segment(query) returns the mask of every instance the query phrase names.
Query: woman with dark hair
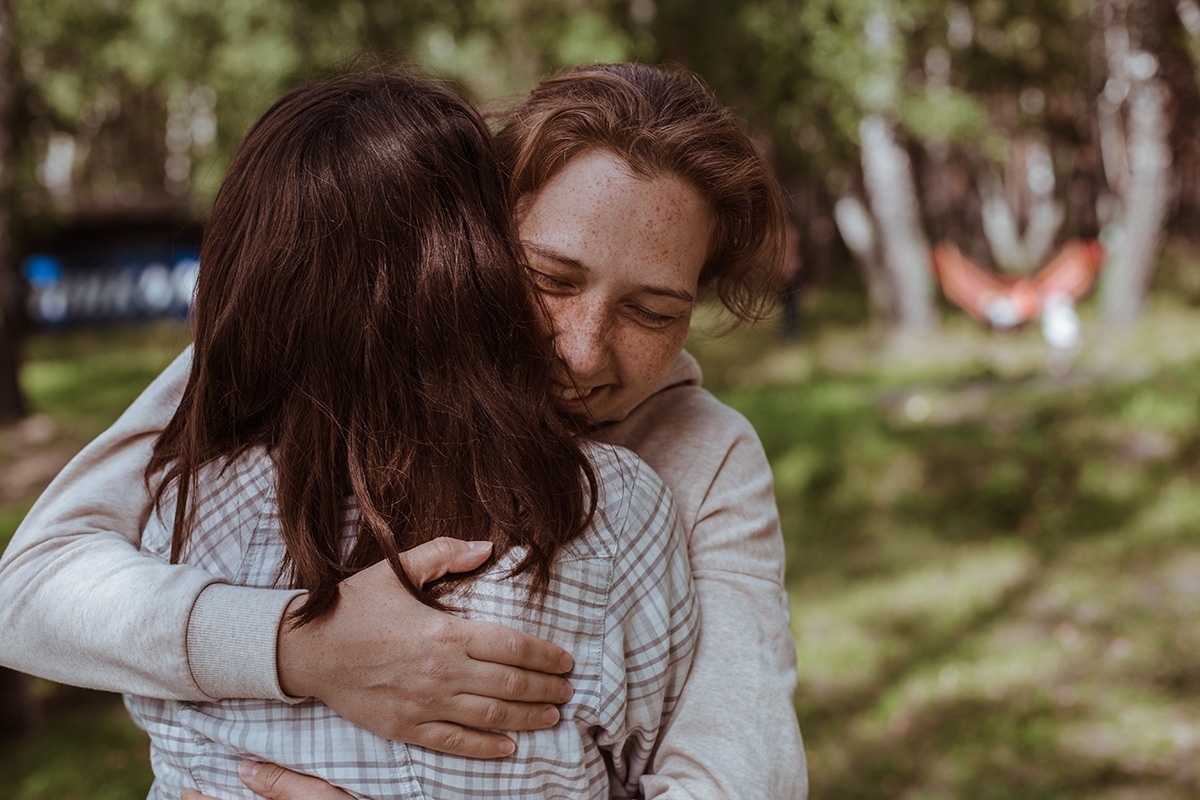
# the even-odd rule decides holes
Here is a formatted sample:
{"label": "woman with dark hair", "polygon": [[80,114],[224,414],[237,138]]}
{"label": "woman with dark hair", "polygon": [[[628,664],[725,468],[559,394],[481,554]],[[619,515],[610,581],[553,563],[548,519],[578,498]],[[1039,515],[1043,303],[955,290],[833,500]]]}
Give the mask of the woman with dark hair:
{"label": "woman with dark hair", "polygon": [[[808,791],[803,750],[791,702],[797,674],[783,574],[784,556],[769,467],[757,436],[746,420],[701,388],[697,364],[683,349],[694,305],[704,295],[714,295],[741,319],[753,319],[775,293],[773,283],[783,262],[786,222],[781,193],[766,162],[735,119],[693,75],[681,70],[625,64],[582,67],[545,81],[507,115],[498,134],[521,241],[560,363],[552,389],[558,408],[582,420],[593,438],[631,448],[656,471],[672,491],[685,532],[700,609],[701,631],[689,680],[640,787],[648,797],[798,798]],[[457,644],[467,622],[410,604],[378,564],[341,582],[344,596],[371,600],[338,604],[325,619],[299,629],[280,624],[286,606],[303,600],[278,590],[236,589],[186,572],[187,586],[166,585],[182,574],[150,567],[129,551],[147,503],[112,500],[131,486],[148,458],[149,442],[174,411],[185,366],[176,364],[60,478],[26,520],[0,566],[0,597],[24,585],[21,608],[0,601],[0,631],[26,637],[26,646],[0,654],[0,661],[45,675],[52,659],[71,659],[47,677],[123,690],[139,684],[176,698],[315,696],[361,726],[395,739],[478,756],[510,754],[512,743],[500,731],[533,728],[562,670],[551,646],[494,629],[472,630],[467,645]],[[80,585],[105,594],[133,575],[153,583],[154,610],[166,604],[171,614],[154,618],[150,600],[97,623],[111,635],[148,620],[165,656],[149,645],[130,653],[56,611]],[[297,775],[247,764],[246,779],[258,792],[279,798],[340,796]],[[439,562],[426,547],[400,555],[418,580],[475,564],[461,548],[442,542],[449,555]],[[65,631],[59,643],[37,638],[36,622],[51,614]],[[33,574],[49,579],[28,590]]]}
{"label": "woman with dark hair", "polygon": [[[491,137],[479,116],[454,93],[402,71],[338,77],[291,91],[269,109],[247,134],[218,193],[204,239],[195,307],[191,370],[176,412],[156,442],[146,473],[157,506],[142,535],[141,549],[170,562],[191,564],[240,586],[303,588],[305,598],[286,624],[302,628],[323,618],[338,604],[341,580],[381,561],[420,600],[552,637],[575,652],[576,696],[563,707],[563,724],[526,735],[513,759],[476,761],[397,744],[357,728],[315,699],[296,704],[242,700],[190,703],[127,694],[128,709],[151,736],[152,798],[178,798],[184,789],[243,793],[236,767],[247,756],[278,762],[369,797],[610,797],[636,791],[663,722],[681,691],[695,642],[695,604],[681,531],[660,480],[629,453],[595,445],[585,451],[550,402],[552,351],[539,326],[510,230],[511,220]],[[444,536],[485,543],[495,560],[484,573],[428,588],[412,582],[400,562],[400,552]]]}

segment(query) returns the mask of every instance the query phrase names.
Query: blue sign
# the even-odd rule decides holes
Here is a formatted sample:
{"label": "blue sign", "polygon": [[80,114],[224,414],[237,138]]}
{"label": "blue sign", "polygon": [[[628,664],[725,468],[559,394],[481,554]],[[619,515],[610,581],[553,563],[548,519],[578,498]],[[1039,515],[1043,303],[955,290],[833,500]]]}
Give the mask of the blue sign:
{"label": "blue sign", "polygon": [[83,264],[65,257],[47,254],[34,254],[24,260],[22,267],[30,288],[28,314],[37,323],[48,326],[59,326],[73,323],[120,321],[169,317],[182,318],[187,316],[193,299],[199,264],[197,255],[191,249],[161,257],[144,253],[128,253],[105,262]]}

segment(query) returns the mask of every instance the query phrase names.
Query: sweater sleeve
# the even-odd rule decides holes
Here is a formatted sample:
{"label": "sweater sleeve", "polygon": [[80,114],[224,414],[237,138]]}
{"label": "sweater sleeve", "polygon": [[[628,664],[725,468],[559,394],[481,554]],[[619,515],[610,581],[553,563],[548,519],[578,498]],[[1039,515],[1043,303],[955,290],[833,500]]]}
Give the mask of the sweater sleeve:
{"label": "sweater sleeve", "polygon": [[190,368],[190,349],[174,361],[108,430],[81,451],[64,469],[29,511],[0,560],[0,664],[59,682],[105,690],[184,700],[242,697],[286,699],[278,685],[274,646],[283,613],[296,592],[246,589],[222,584],[201,570],[185,565],[169,565],[138,551],[139,535],[152,510],[143,475],[154,441],[174,413]]}
{"label": "sweater sleeve", "polygon": [[[769,464],[754,430],[743,417],[726,408],[720,414],[721,435],[674,437],[665,459],[660,451],[652,463],[673,489],[678,481],[686,501],[675,491],[678,504],[692,512],[689,554],[700,610],[700,635],[689,678],[643,786],[646,798],[714,800],[754,799],[797,800],[807,796],[807,769],[802,739],[792,703],[796,680],[795,645],[790,632],[790,607],[783,582],[785,557]],[[708,486],[682,480],[683,473],[692,478],[711,474]]]}

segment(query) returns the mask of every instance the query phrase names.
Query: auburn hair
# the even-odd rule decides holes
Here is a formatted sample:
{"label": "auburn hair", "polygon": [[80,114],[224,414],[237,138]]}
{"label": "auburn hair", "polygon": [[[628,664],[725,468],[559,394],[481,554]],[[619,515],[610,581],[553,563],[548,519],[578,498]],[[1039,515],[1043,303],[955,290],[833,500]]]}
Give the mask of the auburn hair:
{"label": "auburn hair", "polygon": [[[494,140],[479,114],[454,92],[407,69],[379,68],[300,87],[283,96],[249,129],[218,192],[204,236],[195,306],[193,366],[178,410],[155,445],[146,477],[159,476],[155,498],[160,507],[168,485],[178,487],[172,560],[178,561],[189,543],[201,467],[262,446],[274,463],[281,534],[287,549],[282,576],[309,593],[295,619],[302,624],[317,619],[337,602],[339,580],[385,558],[403,584],[426,603],[440,607],[436,592],[412,584],[399,563],[400,552],[442,535],[494,542],[494,558],[517,546],[527,549],[513,573],[529,572],[534,596],[545,592],[555,554],[589,525],[596,501],[596,478],[580,443],[550,403],[553,348],[541,330],[516,246]],[[348,499],[359,510],[355,542],[347,554],[338,545]]]}
{"label": "auburn hair", "polygon": [[739,320],[748,321],[765,317],[777,297],[776,288],[786,256],[787,211],[782,192],[769,164],[736,118],[694,74],[681,68],[635,63],[584,65],[545,80],[513,108],[501,115],[497,138],[509,178],[509,197],[519,211],[521,199],[534,197],[572,158],[592,150],[604,150],[621,158],[635,175],[649,179],[666,174],[678,177],[696,189],[711,208],[716,223],[710,250],[700,275],[699,288],[712,291]]}

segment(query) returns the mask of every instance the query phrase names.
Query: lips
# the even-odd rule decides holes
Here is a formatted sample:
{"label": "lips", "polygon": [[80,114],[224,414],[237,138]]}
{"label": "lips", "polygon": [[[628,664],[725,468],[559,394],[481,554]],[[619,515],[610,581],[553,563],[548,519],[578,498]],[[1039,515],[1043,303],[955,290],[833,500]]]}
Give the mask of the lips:
{"label": "lips", "polygon": [[573,386],[564,386],[556,384],[551,389],[552,393],[557,399],[568,402],[572,402],[585,399],[594,393],[595,387],[588,389],[583,389]]}

